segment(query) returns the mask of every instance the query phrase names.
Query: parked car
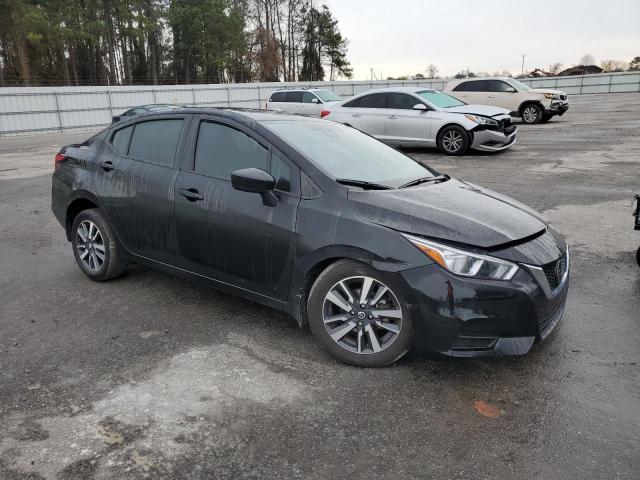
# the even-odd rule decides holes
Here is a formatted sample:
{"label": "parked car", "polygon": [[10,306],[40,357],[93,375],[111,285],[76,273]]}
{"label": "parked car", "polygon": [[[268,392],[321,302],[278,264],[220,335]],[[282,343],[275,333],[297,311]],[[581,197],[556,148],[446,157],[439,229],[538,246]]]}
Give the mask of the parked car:
{"label": "parked car", "polygon": [[351,126],[387,143],[397,146],[431,147],[436,146],[444,153],[450,155],[463,155],[469,148],[485,151],[497,151],[507,149],[515,143],[517,132],[508,111],[501,108],[468,104],[437,90],[412,87],[395,87],[369,91],[339,104],[325,108],[321,114],[323,118]]}
{"label": "parked car", "polygon": [[291,314],[302,325],[308,322],[314,335],[334,357],[356,366],[383,366],[400,359],[411,346],[451,356],[521,355],[528,351],[536,339],[545,339],[562,317],[569,283],[569,252],[563,239],[534,211],[512,199],[479,186],[444,175],[353,128],[319,119],[263,112],[241,112],[200,108],[144,115],[115,124],[82,144],[65,146],[56,156],[52,185],[52,210],[64,229],[79,267],[91,280],[104,281],[121,275],[131,261],[207,282],[223,290]]}
{"label": "parked car", "polygon": [[[638,194],[634,196],[634,201],[636,202],[636,206],[634,210],[633,214],[635,218],[634,225],[634,229],[636,230],[640,230],[640,194]],[[640,264],[640,248],[639,248],[636,253],[636,259],[639,266]]]}
{"label": "parked car", "polygon": [[133,107],[119,115],[113,116],[112,119],[112,123],[116,123],[126,118],[152,112],[156,112],[172,110],[176,109],[181,108],[181,106],[172,104],[152,104],[148,105]]}
{"label": "parked car", "polygon": [[520,117],[524,123],[532,124],[549,121],[555,115],[561,116],[568,110],[569,106],[567,94],[558,90],[532,88],[514,78],[504,78],[474,78],[450,81],[446,86],[444,91],[466,102],[478,104],[490,105],[508,109],[512,116]]}
{"label": "parked car", "polygon": [[341,97],[331,91],[324,89],[289,88],[275,91],[270,96],[264,107],[268,110],[318,117],[323,109],[336,103],[342,101]]}

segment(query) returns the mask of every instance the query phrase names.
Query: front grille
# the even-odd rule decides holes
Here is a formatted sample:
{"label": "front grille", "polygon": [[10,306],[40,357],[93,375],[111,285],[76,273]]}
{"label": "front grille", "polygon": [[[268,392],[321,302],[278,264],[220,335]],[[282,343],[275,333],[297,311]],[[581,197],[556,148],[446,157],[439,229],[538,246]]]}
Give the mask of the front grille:
{"label": "front grille", "polygon": [[559,287],[565,275],[567,268],[567,263],[566,254],[557,260],[547,264],[542,267],[549,285],[552,291]]}
{"label": "front grille", "polygon": [[498,121],[499,125],[499,129],[501,130],[507,135],[511,134],[515,129],[515,127],[512,123],[512,122],[511,118],[506,118]]}

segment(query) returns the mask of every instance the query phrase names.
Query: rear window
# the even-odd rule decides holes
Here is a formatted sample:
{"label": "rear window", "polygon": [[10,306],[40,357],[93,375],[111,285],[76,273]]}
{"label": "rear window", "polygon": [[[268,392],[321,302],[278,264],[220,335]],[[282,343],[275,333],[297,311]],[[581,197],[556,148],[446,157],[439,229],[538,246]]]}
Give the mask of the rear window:
{"label": "rear window", "polygon": [[473,92],[489,92],[489,81],[485,80],[477,80],[473,81],[468,81],[464,83],[465,87],[464,86],[464,91]]}
{"label": "rear window", "polygon": [[302,103],[303,96],[303,92],[299,91],[289,91],[285,92],[285,102],[296,103]]}
{"label": "rear window", "polygon": [[284,100],[285,92],[276,92],[272,94],[269,100],[271,102],[284,102]]}
{"label": "rear window", "polygon": [[376,93],[374,94],[364,95],[344,104],[344,107],[371,108],[386,108],[386,100],[387,94],[383,93]]}
{"label": "rear window", "polygon": [[174,158],[176,153],[184,120],[182,119],[165,119],[136,123],[129,147],[129,156],[155,163],[165,165],[173,165]]}

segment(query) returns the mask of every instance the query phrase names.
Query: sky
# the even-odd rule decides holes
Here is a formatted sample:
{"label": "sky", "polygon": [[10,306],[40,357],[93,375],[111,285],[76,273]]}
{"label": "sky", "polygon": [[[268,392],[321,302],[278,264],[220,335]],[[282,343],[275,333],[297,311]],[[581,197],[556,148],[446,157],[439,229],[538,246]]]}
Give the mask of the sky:
{"label": "sky", "polygon": [[354,80],[370,79],[370,69],[374,68],[377,77],[424,74],[429,64],[437,65],[440,76],[451,75],[466,69],[491,73],[506,69],[517,75],[521,72],[523,54],[525,54],[525,72],[537,67],[547,69],[550,64],[560,62],[566,67],[576,65],[584,54],[591,54],[598,64],[605,59],[628,60],[640,54],[640,0],[527,0],[318,0],[317,4],[327,4],[337,19],[340,31],[349,41],[348,58],[354,70]]}

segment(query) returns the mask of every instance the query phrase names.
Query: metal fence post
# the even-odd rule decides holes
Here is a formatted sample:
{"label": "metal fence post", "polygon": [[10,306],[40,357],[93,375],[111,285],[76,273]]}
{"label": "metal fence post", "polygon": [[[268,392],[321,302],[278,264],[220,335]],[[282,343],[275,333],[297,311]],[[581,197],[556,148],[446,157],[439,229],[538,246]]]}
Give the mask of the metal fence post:
{"label": "metal fence post", "polygon": [[108,104],[110,112],[111,117],[115,116],[114,115],[113,108],[112,104],[111,91],[109,88],[107,91],[108,100]]}
{"label": "metal fence post", "polygon": [[258,102],[258,109],[262,109],[262,108],[261,89],[259,85],[257,86]]}
{"label": "metal fence post", "polygon": [[193,88],[191,89],[192,97],[192,101],[195,107],[196,103],[196,99],[195,88]]}
{"label": "metal fence post", "polygon": [[153,100],[154,104],[157,104],[157,94],[156,89],[152,89]]}
{"label": "metal fence post", "polygon": [[231,101],[230,88],[228,84],[227,84],[226,88],[227,98],[228,107],[231,107]]}
{"label": "metal fence post", "polygon": [[61,114],[59,101],[58,94],[55,90],[54,92],[54,96],[57,115],[58,119],[59,129],[62,134],[63,132],[63,127],[62,118]]}

